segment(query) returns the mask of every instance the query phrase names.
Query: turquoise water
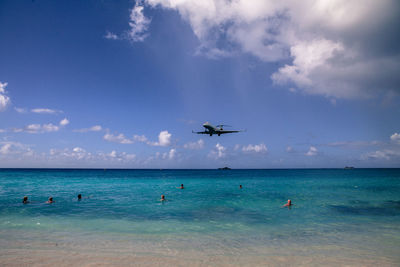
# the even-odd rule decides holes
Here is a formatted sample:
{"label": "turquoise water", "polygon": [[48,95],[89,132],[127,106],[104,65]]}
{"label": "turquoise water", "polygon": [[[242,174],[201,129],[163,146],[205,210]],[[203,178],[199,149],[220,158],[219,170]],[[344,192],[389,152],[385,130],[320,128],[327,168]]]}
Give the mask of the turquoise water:
{"label": "turquoise water", "polygon": [[[312,257],[322,255],[352,258],[356,260],[362,258],[379,259],[389,265],[400,265],[400,169],[355,169],[351,170],[329,169],[297,170],[55,170],[22,170],[2,169],[0,175],[0,248],[13,247],[17,249],[20,245],[38,242],[44,240],[69,243],[69,249],[94,239],[108,242],[106,250],[116,247],[116,240],[127,242],[135,241],[141,244],[142,253],[146,253],[146,247],[153,251],[158,243],[168,241],[178,254],[182,251],[195,254],[200,251],[202,256],[214,253],[221,255],[232,253],[255,257],[278,251],[284,256],[303,255]],[[295,204],[291,209],[281,207],[289,198]],[[49,196],[53,196],[55,204],[44,204]],[[32,203],[23,205],[22,198],[26,195]],[[162,193],[166,196],[167,201],[163,203],[159,201]],[[81,201],[76,200],[79,193],[84,197]],[[184,190],[179,189],[181,182],[186,186]],[[67,241],[66,236],[74,237]],[[238,189],[241,183],[244,189]]]}

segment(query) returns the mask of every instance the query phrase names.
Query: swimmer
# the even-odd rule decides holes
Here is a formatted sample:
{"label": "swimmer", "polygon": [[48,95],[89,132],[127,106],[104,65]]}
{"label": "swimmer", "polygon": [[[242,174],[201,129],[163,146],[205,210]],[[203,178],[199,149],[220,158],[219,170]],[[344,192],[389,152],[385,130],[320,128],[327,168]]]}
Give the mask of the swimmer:
{"label": "swimmer", "polygon": [[77,199],[78,197],[78,201],[80,201],[82,198],[81,194],[78,194]]}
{"label": "swimmer", "polygon": [[24,196],[22,203],[25,204],[29,203],[28,198],[27,196]]}
{"label": "swimmer", "polygon": [[239,188],[242,189],[243,188],[242,185],[239,185]]}
{"label": "swimmer", "polygon": [[166,196],[162,195],[161,196],[160,202],[161,201],[163,201],[161,202],[166,201],[165,197]]}
{"label": "swimmer", "polygon": [[184,189],[184,185],[182,184],[181,183],[180,189]]}
{"label": "swimmer", "polygon": [[295,204],[292,204],[290,199],[289,198],[287,202],[284,206],[283,204],[283,207],[289,207]]}
{"label": "swimmer", "polygon": [[53,197],[49,197],[48,201],[46,203],[50,204],[55,202],[54,200],[53,202]]}

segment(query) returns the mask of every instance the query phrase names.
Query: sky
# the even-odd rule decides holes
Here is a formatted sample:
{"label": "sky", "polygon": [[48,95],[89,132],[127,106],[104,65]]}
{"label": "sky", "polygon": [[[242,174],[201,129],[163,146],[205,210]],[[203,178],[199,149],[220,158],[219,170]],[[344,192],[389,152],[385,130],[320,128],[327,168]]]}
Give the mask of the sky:
{"label": "sky", "polygon": [[[123,1],[101,0],[75,1],[29,0],[23,1],[1,0],[0,5],[0,167],[5,168],[215,168],[227,166],[234,168],[287,168],[400,167],[400,2],[396,0],[306,0],[302,1],[232,0],[163,0]],[[192,130],[203,131],[203,122],[231,125],[226,130],[245,130],[244,132],[214,136],[192,134]]]}

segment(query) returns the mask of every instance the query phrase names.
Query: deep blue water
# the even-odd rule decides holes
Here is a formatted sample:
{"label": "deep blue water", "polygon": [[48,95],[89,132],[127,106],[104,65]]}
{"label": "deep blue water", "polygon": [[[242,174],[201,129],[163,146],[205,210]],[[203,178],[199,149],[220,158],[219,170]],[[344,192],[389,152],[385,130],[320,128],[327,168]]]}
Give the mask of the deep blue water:
{"label": "deep blue water", "polygon": [[[269,242],[294,243],[309,245],[336,244],[368,250],[398,259],[395,252],[400,250],[400,169],[304,169],[282,170],[87,170],[1,169],[0,174],[0,231],[14,230],[32,232],[51,233],[59,231],[68,231],[72,233],[88,233],[100,235],[117,235],[124,234],[154,237],[196,235],[204,237],[216,236],[232,240],[239,240],[243,244],[261,245]],[[289,198],[295,204],[291,209],[281,207]],[[55,204],[44,204],[49,196],[53,196]],[[21,200],[26,195],[32,203],[24,205]],[[159,202],[162,194],[166,196],[167,202]],[[83,200],[77,201],[77,194],[82,194]],[[185,189],[178,188],[183,182]]]}

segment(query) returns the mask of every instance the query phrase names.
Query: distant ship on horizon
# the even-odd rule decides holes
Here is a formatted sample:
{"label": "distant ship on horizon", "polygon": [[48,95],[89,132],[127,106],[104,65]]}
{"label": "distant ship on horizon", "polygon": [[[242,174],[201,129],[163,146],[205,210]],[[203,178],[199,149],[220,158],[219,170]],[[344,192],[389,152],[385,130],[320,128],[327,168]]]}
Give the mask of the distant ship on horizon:
{"label": "distant ship on horizon", "polygon": [[230,170],[232,169],[226,166],[225,167],[219,168],[217,169],[220,170]]}

